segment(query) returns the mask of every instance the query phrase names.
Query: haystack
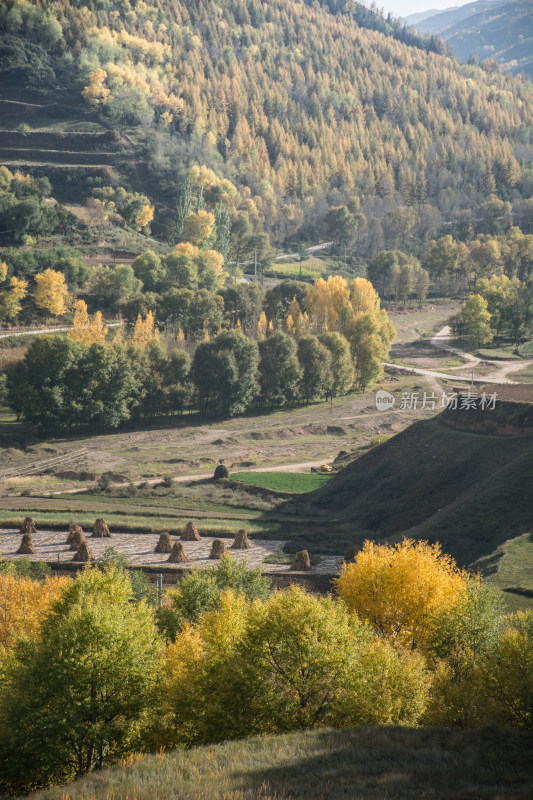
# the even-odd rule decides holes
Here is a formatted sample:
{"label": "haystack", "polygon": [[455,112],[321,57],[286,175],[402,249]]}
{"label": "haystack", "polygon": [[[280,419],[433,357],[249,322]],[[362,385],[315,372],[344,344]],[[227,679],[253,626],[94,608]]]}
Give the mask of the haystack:
{"label": "haystack", "polygon": [[345,552],[344,557],[344,561],[347,562],[353,561],[358,551],[357,547],[353,546],[348,546],[348,547]]}
{"label": "haystack", "polygon": [[21,534],[30,534],[37,533],[36,525],[33,518],[29,517],[25,517],[20,530]]}
{"label": "haystack", "polygon": [[111,536],[108,526],[104,519],[99,518],[95,520],[93,528],[92,537],[95,538],[110,538]]}
{"label": "haystack", "polygon": [[71,537],[69,533],[70,540],[71,538],[69,549],[72,551],[77,551],[83,543],[86,543],[85,535],[82,528],[79,526],[75,526],[75,530],[73,532]]}
{"label": "haystack", "polygon": [[155,547],[154,552],[157,553],[171,553],[172,549],[172,540],[168,532],[164,531],[160,535],[159,539]]}
{"label": "haystack", "polygon": [[168,561],[170,563],[181,563],[188,562],[189,559],[185,553],[183,546],[181,542],[174,542]]}
{"label": "haystack", "polygon": [[224,541],[220,539],[214,539],[212,543],[211,551],[209,557],[211,559],[219,559],[223,557],[226,553],[226,549]]}
{"label": "haystack", "polygon": [[18,550],[17,549],[17,554],[35,554],[36,552],[35,548],[33,543],[32,534],[28,532],[23,534],[22,538],[21,543]]}
{"label": "haystack", "polygon": [[291,570],[306,571],[311,569],[310,557],[307,550],[302,550],[297,552],[292,563],[290,568]]}
{"label": "haystack", "polygon": [[85,540],[84,539],[73,557],[72,561],[85,562],[90,562],[94,560],[92,553]]}
{"label": "haystack", "polygon": [[184,530],[181,536],[181,541],[200,541],[201,537],[197,527],[191,520],[186,525]]}
{"label": "haystack", "polygon": [[233,542],[230,549],[249,549],[251,546],[250,540],[249,542],[247,531],[241,528],[237,533]]}
{"label": "haystack", "polygon": [[82,527],[73,523],[69,523],[69,532],[65,543],[69,545],[76,544],[76,550],[79,545],[84,534]]}

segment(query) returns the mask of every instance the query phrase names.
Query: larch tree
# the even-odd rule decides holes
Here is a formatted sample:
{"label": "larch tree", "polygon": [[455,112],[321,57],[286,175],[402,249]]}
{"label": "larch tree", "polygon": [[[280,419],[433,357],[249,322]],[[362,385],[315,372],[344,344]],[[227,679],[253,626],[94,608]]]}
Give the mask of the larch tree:
{"label": "larch tree", "polygon": [[68,290],[63,273],[48,268],[42,273],[35,275],[36,287],[33,293],[33,300],[36,307],[54,316],[61,316],[68,310]]}

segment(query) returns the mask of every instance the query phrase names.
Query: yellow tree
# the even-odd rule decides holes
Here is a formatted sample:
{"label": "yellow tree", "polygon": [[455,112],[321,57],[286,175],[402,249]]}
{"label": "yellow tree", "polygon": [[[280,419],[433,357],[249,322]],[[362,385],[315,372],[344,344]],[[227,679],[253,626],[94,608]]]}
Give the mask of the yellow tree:
{"label": "yellow tree", "polygon": [[107,77],[106,71],[100,68],[98,68],[91,72],[89,78],[89,84],[83,89],[82,94],[85,100],[86,100],[93,105],[102,105],[107,103],[110,97],[111,92],[104,84]]}
{"label": "yellow tree", "polygon": [[266,336],[267,328],[268,322],[267,324],[267,319],[266,315],[264,311],[262,311],[257,323],[257,338],[263,338]]}
{"label": "yellow tree", "polygon": [[21,577],[8,573],[0,573],[0,648],[8,649],[13,646],[16,639],[23,636],[34,637],[38,631],[40,623],[51,606],[59,597],[63,589],[69,582],[69,578],[48,578],[42,583],[36,580]]}
{"label": "yellow tree", "polygon": [[[21,303],[27,293],[28,281],[20,280],[14,276],[12,276],[8,284],[9,288],[5,287],[0,296],[0,320],[9,320],[16,316],[21,311]],[[1,277],[3,264],[0,264],[0,283]]]}
{"label": "yellow tree", "polygon": [[152,341],[157,341],[159,337],[159,332],[155,325],[152,311],[148,311],[145,321],[139,313],[135,324],[133,336],[133,342],[143,349],[147,347]]}
{"label": "yellow tree", "polygon": [[33,294],[33,299],[36,306],[54,316],[59,316],[65,313],[68,307],[68,290],[63,273],[48,268],[42,273],[35,275],[36,287]]}
{"label": "yellow tree", "polygon": [[135,218],[136,229],[140,231],[144,228],[148,227],[154,216],[154,207],[149,204],[144,204],[139,212]]}
{"label": "yellow tree", "polygon": [[343,330],[350,315],[350,292],[346,280],[341,276],[337,275],[328,277],[327,281],[321,278],[316,281],[313,287],[308,290],[306,297],[306,304],[309,314],[310,321],[318,332]]}
{"label": "yellow tree", "polygon": [[350,284],[350,303],[355,313],[369,311],[378,311],[380,307],[380,299],[378,294],[374,288],[371,282],[366,279],[361,277],[356,277]]}
{"label": "yellow tree", "polygon": [[75,311],[73,321],[73,329],[68,334],[68,338],[80,342],[89,343],[90,335],[90,320],[85,301],[79,299],[75,305]]}
{"label": "yellow tree", "polygon": [[204,210],[201,210],[196,213],[189,214],[185,219],[181,235],[184,240],[195,245],[200,245],[206,242],[210,237],[214,229],[215,218],[213,214]]}
{"label": "yellow tree", "polygon": [[404,645],[425,648],[430,644],[437,615],[452,607],[467,587],[467,575],[458,569],[452,558],[442,552],[438,544],[431,545],[426,542],[405,539],[395,546],[378,545],[367,540],[352,562],[343,565],[340,576],[336,581],[337,590],[349,609],[368,621],[378,631]]}

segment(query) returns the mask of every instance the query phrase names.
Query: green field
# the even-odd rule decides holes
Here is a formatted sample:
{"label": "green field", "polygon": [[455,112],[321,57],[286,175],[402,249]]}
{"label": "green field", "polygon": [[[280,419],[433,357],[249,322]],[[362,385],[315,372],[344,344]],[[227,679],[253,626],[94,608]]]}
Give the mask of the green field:
{"label": "green field", "polygon": [[278,492],[283,492],[296,494],[300,494],[310,492],[330,481],[332,476],[328,474],[276,472],[237,472],[231,474],[231,479],[237,481]]}
{"label": "green field", "polygon": [[532,735],[528,732],[496,728],[476,730],[384,727],[337,730],[326,729],[255,738],[164,754],[133,757],[129,762],[91,775],[71,785],[44,790],[31,795],[32,800],[165,800],[321,800],[479,800],[526,800],[532,796],[530,778]]}

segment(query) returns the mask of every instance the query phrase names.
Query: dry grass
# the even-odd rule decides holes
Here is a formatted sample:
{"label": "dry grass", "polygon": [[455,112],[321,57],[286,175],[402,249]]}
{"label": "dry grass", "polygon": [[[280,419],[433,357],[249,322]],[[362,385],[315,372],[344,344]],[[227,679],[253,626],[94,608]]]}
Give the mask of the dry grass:
{"label": "dry grass", "polygon": [[33,800],[179,800],[422,800],[530,800],[532,788],[530,767],[533,738],[531,734],[499,729],[468,730],[416,729],[383,727],[346,730],[324,730],[256,738],[214,746],[153,756],[133,756],[121,765],[93,775],[67,787],[59,787],[32,794]]}

